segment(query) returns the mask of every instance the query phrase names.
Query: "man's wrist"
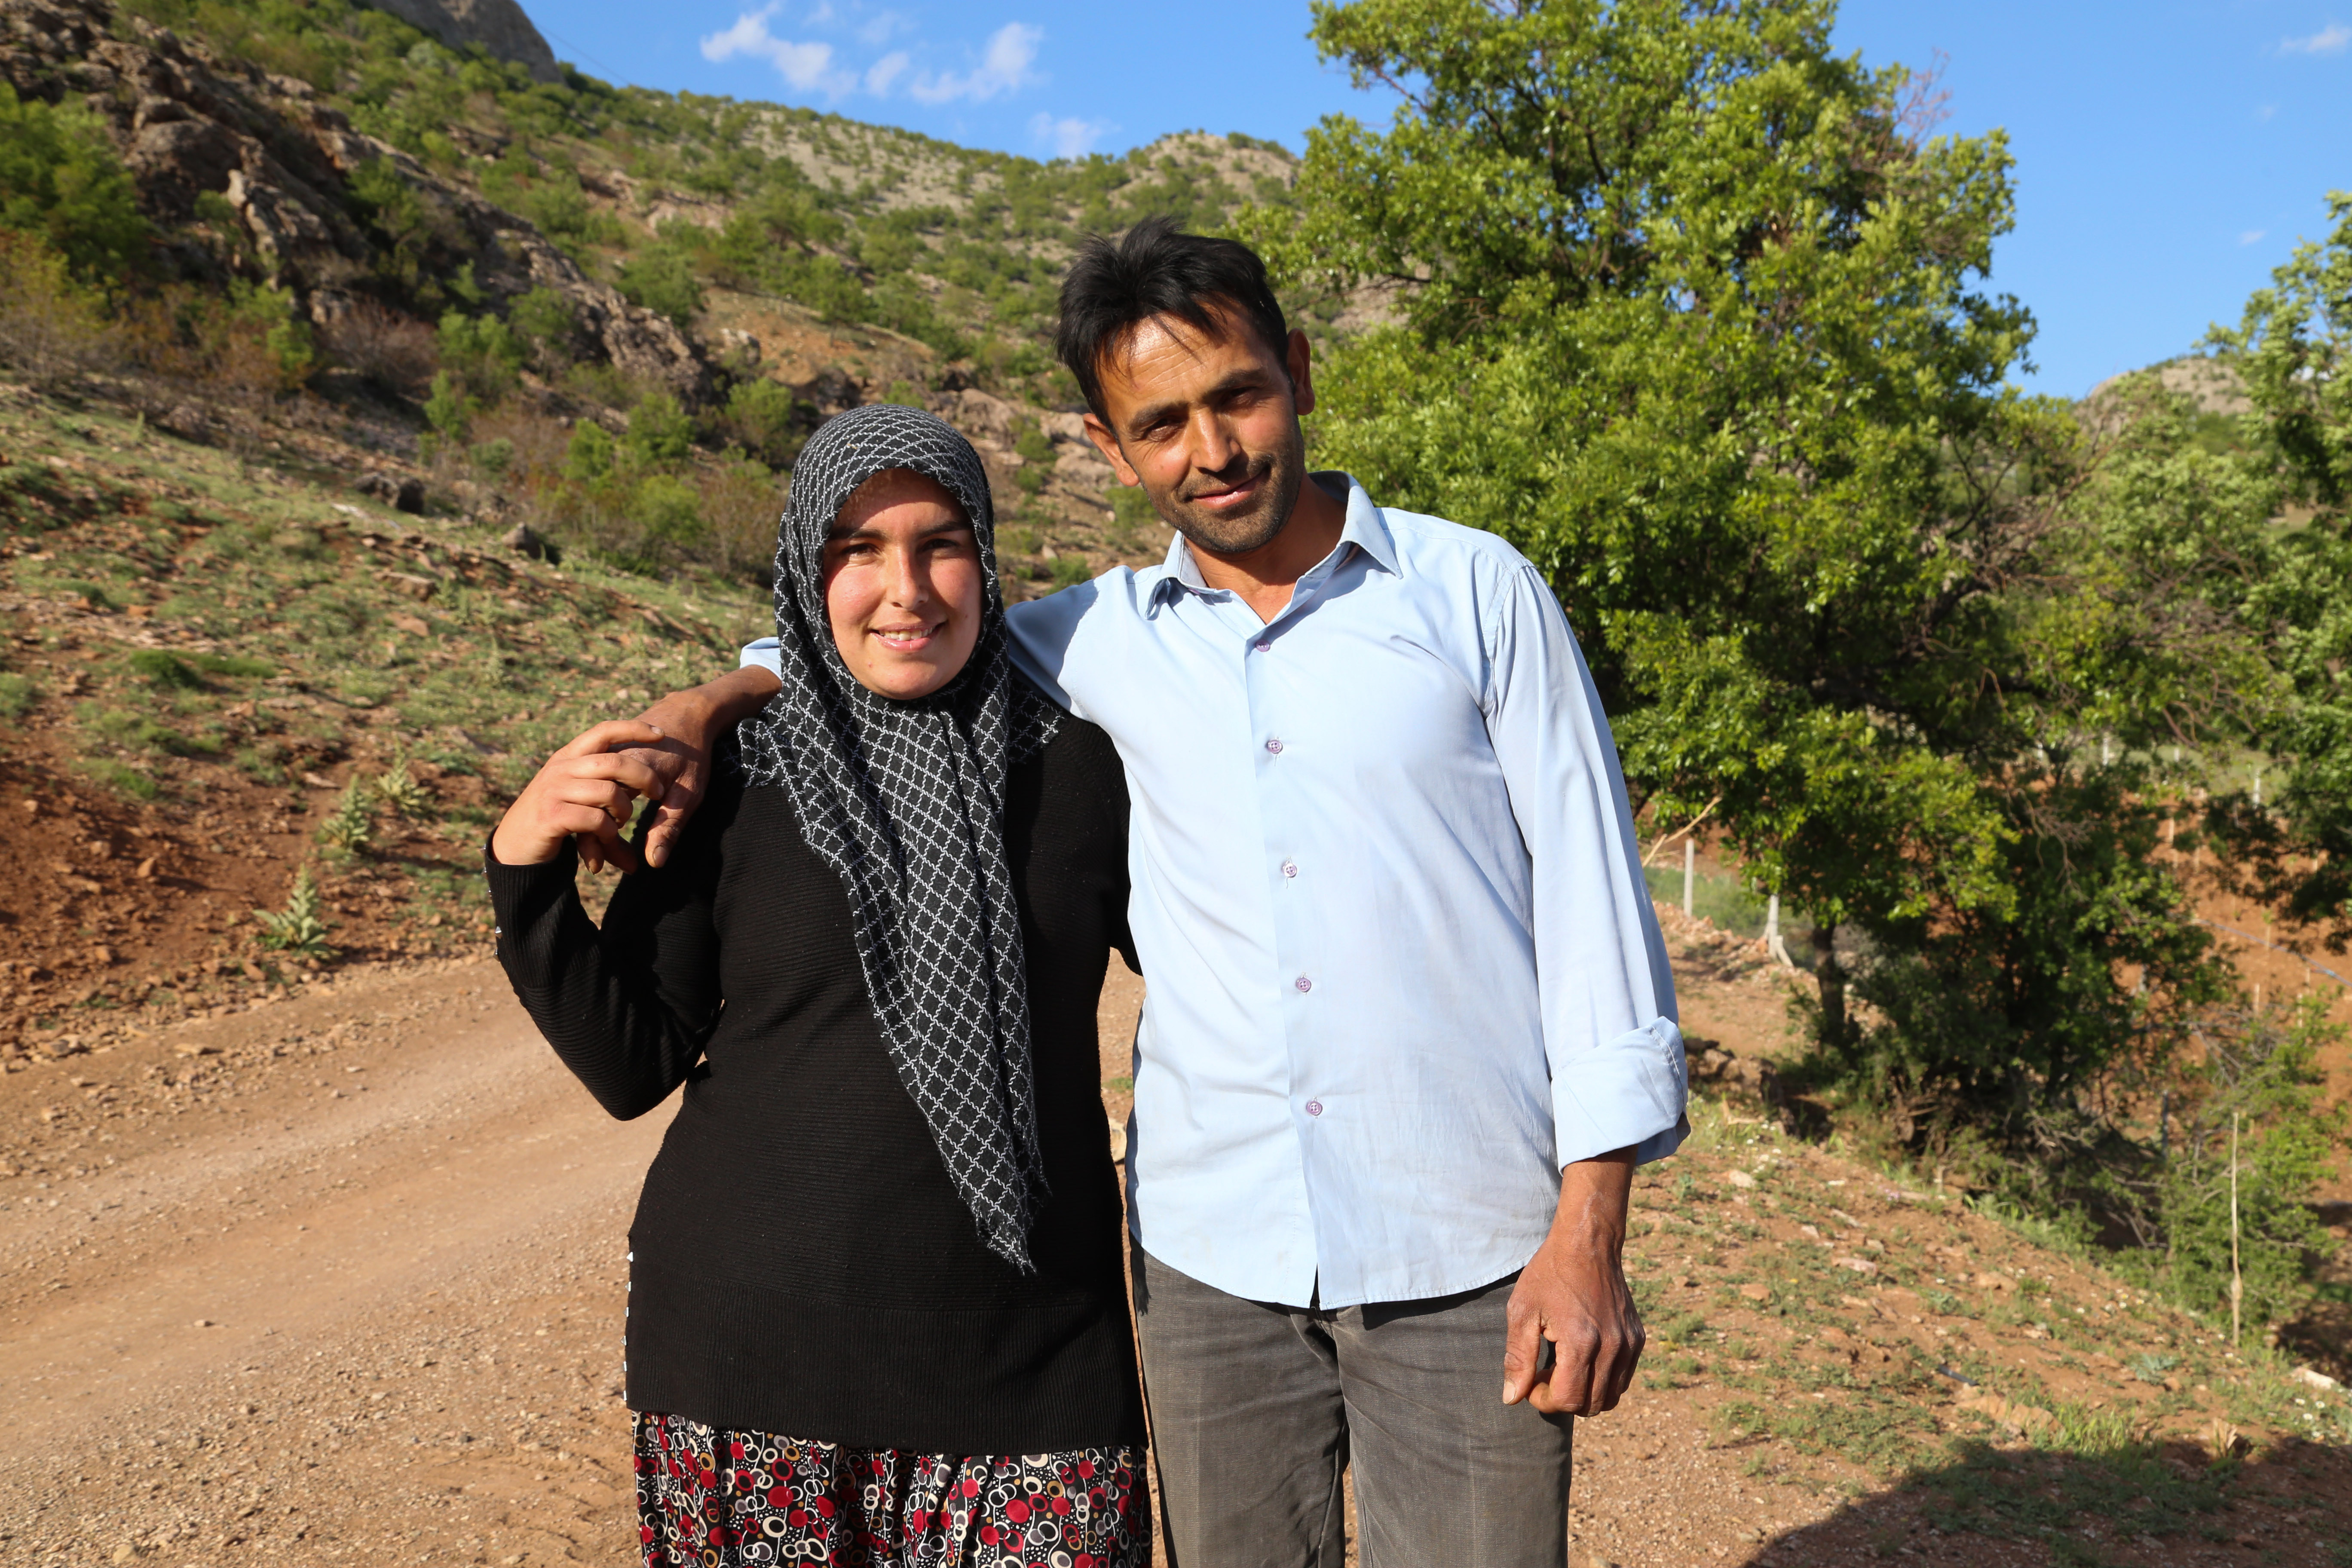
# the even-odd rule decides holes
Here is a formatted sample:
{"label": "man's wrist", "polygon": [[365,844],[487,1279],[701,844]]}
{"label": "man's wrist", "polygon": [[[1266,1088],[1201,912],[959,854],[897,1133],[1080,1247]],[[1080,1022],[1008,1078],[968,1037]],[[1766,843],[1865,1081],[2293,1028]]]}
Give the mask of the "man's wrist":
{"label": "man's wrist", "polygon": [[694,695],[709,703],[709,717],[714,728],[730,726],[755,713],[782,685],[774,672],[761,665],[745,665],[696,689]]}

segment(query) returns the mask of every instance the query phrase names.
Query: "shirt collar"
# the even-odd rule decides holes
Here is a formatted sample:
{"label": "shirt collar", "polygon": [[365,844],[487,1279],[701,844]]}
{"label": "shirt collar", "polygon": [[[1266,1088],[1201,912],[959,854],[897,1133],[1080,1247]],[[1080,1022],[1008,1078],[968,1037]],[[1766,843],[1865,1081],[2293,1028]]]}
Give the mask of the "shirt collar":
{"label": "shirt collar", "polygon": [[[1326,561],[1333,568],[1346,559],[1349,545],[1362,552],[1382,569],[1393,575],[1397,573],[1395,544],[1381,512],[1360,484],[1340,470],[1309,473],[1308,483],[1319,479],[1339,479],[1346,486],[1345,518],[1339,544]],[[1180,531],[1171,540],[1158,595],[1164,600],[1186,590],[1204,595],[1215,592],[1204,582],[1187,540]],[[1322,571],[1320,564],[1307,577]]]}

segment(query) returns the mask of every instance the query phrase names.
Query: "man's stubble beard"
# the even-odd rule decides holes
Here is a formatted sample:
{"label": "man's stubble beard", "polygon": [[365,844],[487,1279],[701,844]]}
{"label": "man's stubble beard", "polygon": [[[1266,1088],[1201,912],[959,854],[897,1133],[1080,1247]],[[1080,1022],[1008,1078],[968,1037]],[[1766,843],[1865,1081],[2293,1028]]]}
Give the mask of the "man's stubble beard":
{"label": "man's stubble beard", "polygon": [[1261,502],[1244,513],[1220,515],[1200,512],[1181,498],[1150,498],[1164,521],[1195,547],[1220,556],[1242,555],[1264,547],[1279,534],[1294,512],[1305,477],[1303,437],[1295,433],[1292,440],[1276,451],[1252,455],[1250,476],[1265,475],[1268,480]]}

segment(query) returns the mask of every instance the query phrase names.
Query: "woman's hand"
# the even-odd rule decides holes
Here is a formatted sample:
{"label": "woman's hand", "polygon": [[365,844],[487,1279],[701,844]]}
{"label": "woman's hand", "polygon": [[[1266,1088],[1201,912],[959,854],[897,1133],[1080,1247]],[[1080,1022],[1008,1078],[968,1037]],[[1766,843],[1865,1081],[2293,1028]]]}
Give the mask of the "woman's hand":
{"label": "woman's hand", "polygon": [[580,837],[583,854],[598,868],[608,862],[629,871],[638,868],[638,857],[621,837],[639,795],[658,804],[666,795],[666,784],[638,753],[620,749],[657,744],[665,738],[660,729],[636,721],[613,721],[592,727],[554,753],[505,814],[493,836],[490,847],[499,863],[512,866],[541,864],[555,858],[568,837]]}
{"label": "woman's hand", "polygon": [[[656,804],[641,840],[645,863],[656,868],[667,864],[671,847],[702,799],[708,784],[711,752],[719,738],[741,720],[756,712],[782,686],[777,677],[764,668],[753,666],[733,671],[699,687],[665,696],[638,716],[637,724],[657,730],[660,738],[652,743],[631,745],[622,754],[646,766],[662,786],[646,796]],[[578,844],[583,858],[593,868],[602,868],[604,841],[583,833]]]}

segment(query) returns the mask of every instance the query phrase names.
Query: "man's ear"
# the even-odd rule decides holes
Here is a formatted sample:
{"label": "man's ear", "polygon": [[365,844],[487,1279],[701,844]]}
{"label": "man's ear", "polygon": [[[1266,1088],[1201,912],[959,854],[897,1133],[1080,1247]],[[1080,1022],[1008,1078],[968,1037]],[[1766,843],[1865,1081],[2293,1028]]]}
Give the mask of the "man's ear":
{"label": "man's ear", "polygon": [[1116,437],[1108,426],[1092,411],[1083,415],[1083,425],[1087,436],[1108,464],[1122,485],[1131,487],[1140,484],[1139,475],[1128,462]]}
{"label": "man's ear", "polygon": [[1293,390],[1295,412],[1301,416],[1312,413],[1315,405],[1308,341],[1303,330],[1295,329],[1289,333],[1285,354],[1286,370]]}

